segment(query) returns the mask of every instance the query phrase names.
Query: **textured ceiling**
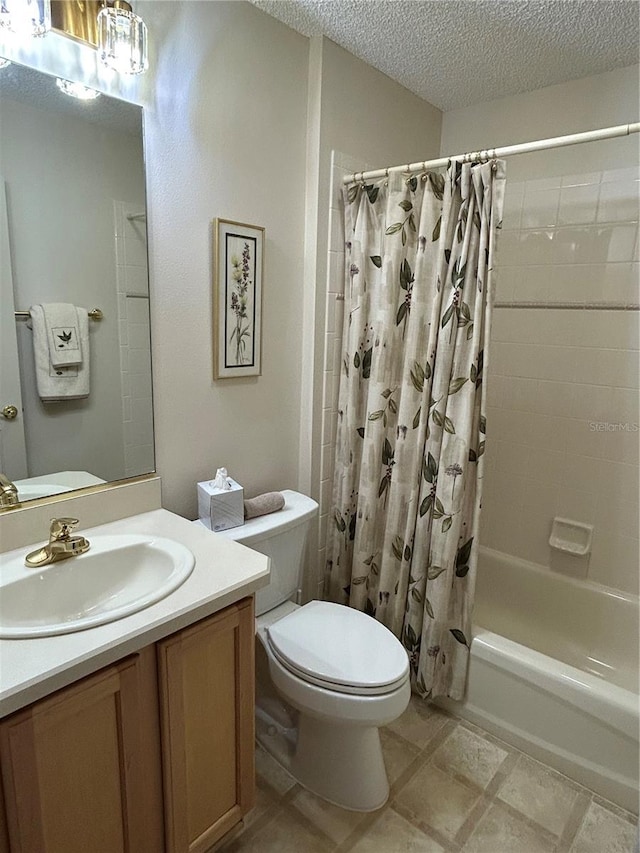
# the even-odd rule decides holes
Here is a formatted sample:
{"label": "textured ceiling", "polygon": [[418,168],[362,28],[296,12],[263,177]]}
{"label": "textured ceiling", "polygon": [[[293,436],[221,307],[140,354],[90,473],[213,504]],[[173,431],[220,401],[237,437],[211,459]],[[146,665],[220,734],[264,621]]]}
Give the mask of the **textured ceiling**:
{"label": "textured ceiling", "polygon": [[428,101],[445,111],[598,73],[638,62],[640,4],[633,0],[449,0],[252,0],[253,4],[306,36],[324,35]]}

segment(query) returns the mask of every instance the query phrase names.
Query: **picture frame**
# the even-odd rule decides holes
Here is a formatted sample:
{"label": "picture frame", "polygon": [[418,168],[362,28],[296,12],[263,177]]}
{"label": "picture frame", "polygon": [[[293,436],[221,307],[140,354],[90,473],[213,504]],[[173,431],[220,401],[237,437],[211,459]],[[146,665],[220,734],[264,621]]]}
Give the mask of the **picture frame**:
{"label": "picture frame", "polygon": [[262,368],[262,294],[265,228],[215,217],[213,224],[213,379],[221,379],[260,376]]}

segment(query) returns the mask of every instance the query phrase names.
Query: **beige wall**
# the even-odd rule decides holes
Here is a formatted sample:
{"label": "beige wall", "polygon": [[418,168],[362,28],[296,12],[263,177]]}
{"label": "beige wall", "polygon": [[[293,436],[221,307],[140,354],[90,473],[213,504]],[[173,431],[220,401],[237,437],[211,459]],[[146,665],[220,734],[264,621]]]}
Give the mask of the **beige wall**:
{"label": "beige wall", "polygon": [[[638,483],[639,411],[638,380],[639,312],[545,308],[528,310],[515,307],[495,310],[489,371],[489,426],[482,534],[483,544],[553,568],[631,592],[638,592]],[[638,214],[638,136],[509,158],[504,223],[498,246],[497,299],[502,301],[638,303],[639,259]],[[452,153],[638,121],[638,67],[633,67],[445,114],[441,154]],[[589,558],[575,558],[550,550],[548,539],[554,515],[594,525],[593,549]]]}
{"label": "beige wall", "polygon": [[[155,90],[145,112],[148,166],[150,271],[152,286],[152,328],[157,468],[163,479],[163,505],[190,518],[197,516],[196,482],[213,476],[217,467],[224,465],[250,496],[266,490],[297,487],[300,395],[301,297],[303,250],[306,113],[308,40],[248,4],[233,2],[157,2],[146,16],[157,47]],[[216,216],[266,227],[262,377],[212,381],[211,220]]]}
{"label": "beige wall", "polygon": [[[499,99],[446,113],[443,122],[440,152],[442,156],[490,147],[505,145],[617,125],[638,120],[638,66],[630,66],[607,73],[584,78],[518,95]],[[638,135],[607,142],[597,142],[508,158],[508,181],[525,179],[539,174],[550,175],[617,167],[621,161],[638,160]]]}

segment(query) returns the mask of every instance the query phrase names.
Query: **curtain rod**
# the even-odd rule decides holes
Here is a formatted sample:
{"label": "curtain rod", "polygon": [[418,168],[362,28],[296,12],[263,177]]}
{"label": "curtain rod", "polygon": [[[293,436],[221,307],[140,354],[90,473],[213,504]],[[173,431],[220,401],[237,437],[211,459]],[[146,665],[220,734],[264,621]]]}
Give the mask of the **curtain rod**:
{"label": "curtain rod", "polygon": [[432,160],[362,172],[351,173],[343,178],[344,184],[384,177],[396,172],[409,173],[437,167],[448,166],[451,160],[458,160],[462,162],[482,162],[497,158],[594,141],[624,136],[640,132],[640,122],[633,123],[551,138],[462,154]]}

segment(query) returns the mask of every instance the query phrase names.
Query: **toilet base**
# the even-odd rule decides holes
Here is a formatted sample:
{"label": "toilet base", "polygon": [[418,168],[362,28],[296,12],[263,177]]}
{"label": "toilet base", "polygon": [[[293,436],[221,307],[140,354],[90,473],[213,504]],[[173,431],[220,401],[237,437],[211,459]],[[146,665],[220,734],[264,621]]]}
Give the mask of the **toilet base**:
{"label": "toilet base", "polygon": [[307,715],[301,715],[299,721],[297,745],[291,760],[291,773],[304,787],[326,800],[345,809],[363,812],[375,811],[386,803],[389,795],[389,786],[377,727],[347,726],[336,725],[333,721],[329,726],[323,721]]}
{"label": "toilet base", "polygon": [[298,717],[298,726],[293,729],[284,726],[258,706],[256,718],[256,739],[263,748],[306,789],[329,802],[347,810],[367,812],[380,808],[388,800],[389,786],[377,727],[341,726],[304,715]]}

